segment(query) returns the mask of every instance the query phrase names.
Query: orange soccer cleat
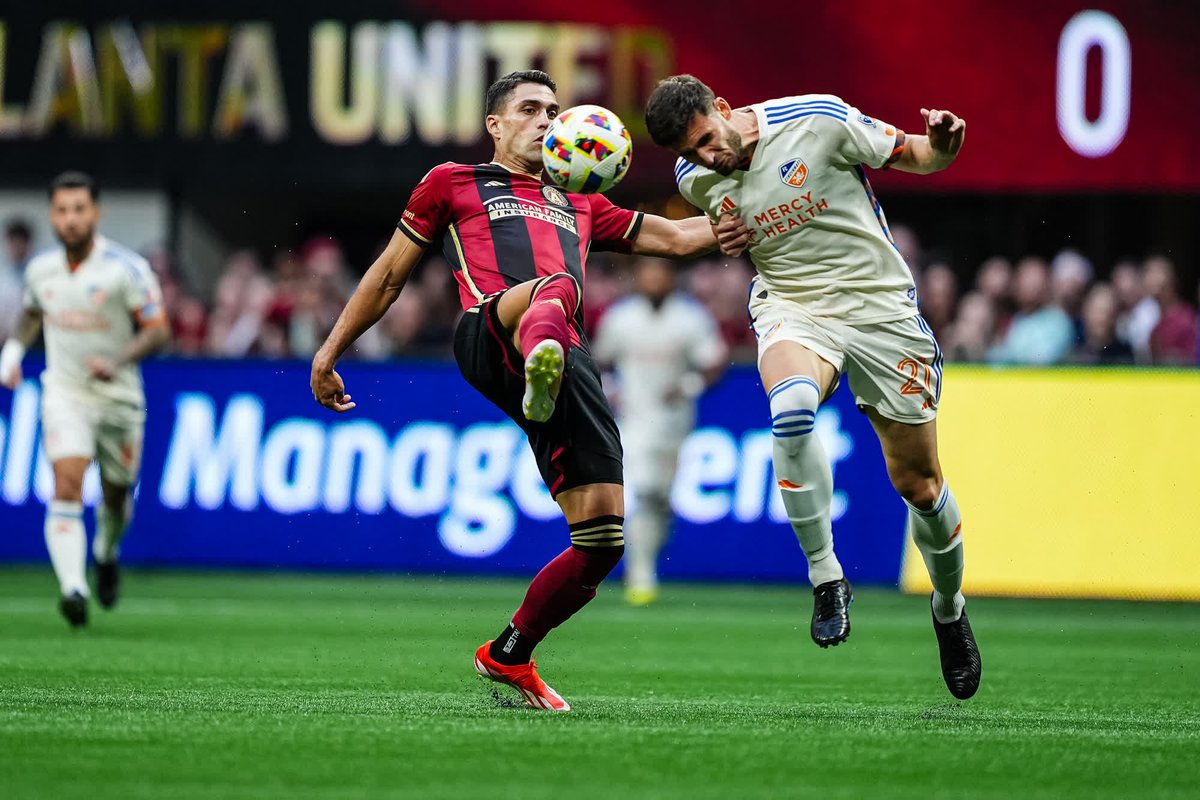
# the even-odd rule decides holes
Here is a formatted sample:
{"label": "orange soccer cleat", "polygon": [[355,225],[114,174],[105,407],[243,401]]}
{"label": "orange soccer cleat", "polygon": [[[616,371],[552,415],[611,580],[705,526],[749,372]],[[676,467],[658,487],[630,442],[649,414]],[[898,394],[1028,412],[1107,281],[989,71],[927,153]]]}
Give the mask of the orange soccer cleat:
{"label": "orange soccer cleat", "polygon": [[528,664],[514,665],[504,665],[497,662],[491,657],[489,652],[492,642],[488,641],[476,650],[474,663],[476,671],[482,676],[496,682],[509,685],[517,689],[527,706],[536,710],[570,711],[570,705],[552,688],[545,683],[538,675],[536,665],[532,660]]}

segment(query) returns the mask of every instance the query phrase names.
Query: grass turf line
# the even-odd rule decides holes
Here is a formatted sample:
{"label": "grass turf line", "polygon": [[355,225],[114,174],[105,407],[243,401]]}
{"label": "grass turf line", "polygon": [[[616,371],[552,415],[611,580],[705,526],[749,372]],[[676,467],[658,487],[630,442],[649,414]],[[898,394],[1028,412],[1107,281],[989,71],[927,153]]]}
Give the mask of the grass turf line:
{"label": "grass turf line", "polygon": [[0,569],[0,797],[51,797],[526,797],[725,798],[736,797],[1080,797],[1193,797],[1200,744],[1200,606],[1056,601],[970,600],[969,607],[985,660],[984,685],[973,701],[955,703],[942,684],[926,602],[885,591],[857,591],[850,642],[824,652],[808,641],[809,593],[800,587],[666,586],[662,602],[648,609],[628,609],[613,586],[538,650],[543,674],[574,706],[571,715],[540,714],[497,701],[471,668],[472,650],[502,627],[523,593],[524,582],[390,577],[373,578],[129,572],[120,607],[109,614],[93,604],[91,628],[73,633],[57,615],[50,570]]}

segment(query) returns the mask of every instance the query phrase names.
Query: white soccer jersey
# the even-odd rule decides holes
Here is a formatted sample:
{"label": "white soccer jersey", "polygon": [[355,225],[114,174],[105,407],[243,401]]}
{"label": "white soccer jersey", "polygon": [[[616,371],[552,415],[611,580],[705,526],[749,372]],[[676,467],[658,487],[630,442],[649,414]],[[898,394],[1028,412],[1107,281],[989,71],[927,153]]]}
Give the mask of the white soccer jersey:
{"label": "white soccer jersey", "polygon": [[750,107],[757,116],[760,136],[748,169],[725,176],[679,159],[674,170],[681,194],[715,221],[723,211],[736,213],[754,233],[748,252],[761,278],[758,284],[782,299],[799,302],[810,315],[834,317],[844,322],[866,324],[902,319],[917,314],[915,288],[911,272],[894,246],[885,217],[866,176],[864,166],[881,168],[893,154],[897,137],[896,128],[864,115],[835,96],[810,94],[773,100]]}
{"label": "white soccer jersey", "polygon": [[48,394],[65,394],[85,402],[112,403],[144,409],[145,403],[141,375],[137,363],[121,367],[111,382],[90,378],[85,363],[93,355],[116,359],[136,333],[135,313],[146,319],[161,313],[161,289],[148,263],[137,254],[97,234],[90,254],[73,271],[68,265],[64,247],[38,254],[28,265],[25,275],[24,306],[42,314],[47,363],[41,379]]}
{"label": "white soccer jersey", "polygon": [[[690,431],[694,423],[695,404],[692,399],[681,397],[669,402],[671,395],[678,396],[681,380],[686,373],[708,370],[721,362],[726,351],[715,322],[706,309],[694,300],[680,293],[673,293],[656,309],[643,295],[633,295],[612,306],[601,320],[592,350],[598,362],[615,364],[620,382],[619,407],[621,427],[633,437],[680,440]],[[638,445],[631,438],[626,447]]]}

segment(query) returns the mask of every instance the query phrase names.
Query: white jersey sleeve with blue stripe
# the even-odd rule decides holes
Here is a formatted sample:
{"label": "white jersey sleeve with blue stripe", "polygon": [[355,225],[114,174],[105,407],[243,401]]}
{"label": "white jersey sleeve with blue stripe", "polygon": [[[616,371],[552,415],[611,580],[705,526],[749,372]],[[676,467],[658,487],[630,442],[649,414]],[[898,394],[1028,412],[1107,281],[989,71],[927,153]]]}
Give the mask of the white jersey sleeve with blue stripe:
{"label": "white jersey sleeve with blue stripe", "polygon": [[124,303],[130,312],[138,313],[143,319],[155,316],[162,311],[162,295],[159,283],[149,264],[142,256],[108,239],[103,255],[104,259],[120,265],[122,269]]}
{"label": "white jersey sleeve with blue stripe", "polygon": [[830,139],[836,153],[846,165],[862,164],[879,169],[891,158],[896,144],[896,131],[894,127],[863,114],[834,95],[803,95],[769,101],[761,105],[769,129],[786,129],[799,120],[808,120],[821,135]]}

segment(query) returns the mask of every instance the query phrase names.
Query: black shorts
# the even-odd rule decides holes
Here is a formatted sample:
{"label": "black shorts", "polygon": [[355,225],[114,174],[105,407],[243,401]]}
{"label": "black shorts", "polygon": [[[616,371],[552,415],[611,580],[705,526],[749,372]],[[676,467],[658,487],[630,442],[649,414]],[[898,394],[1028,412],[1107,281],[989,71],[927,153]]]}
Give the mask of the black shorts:
{"label": "black shorts", "polygon": [[623,484],[622,449],[617,424],[603,391],[598,366],[586,350],[572,346],[567,354],[564,374],[553,415],[545,423],[531,422],[524,417],[522,402],[525,389],[523,358],[498,318],[497,295],[487,299],[464,314],[455,334],[454,353],[462,374],[471,385],[512,419],[526,433],[542,477],[552,496],[568,489],[599,483]]}

